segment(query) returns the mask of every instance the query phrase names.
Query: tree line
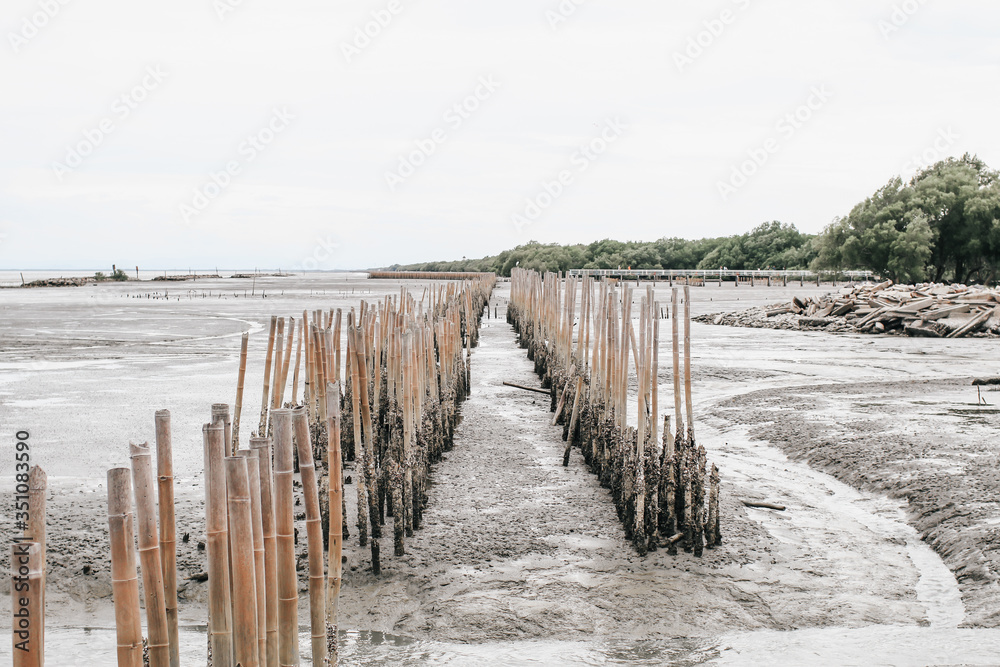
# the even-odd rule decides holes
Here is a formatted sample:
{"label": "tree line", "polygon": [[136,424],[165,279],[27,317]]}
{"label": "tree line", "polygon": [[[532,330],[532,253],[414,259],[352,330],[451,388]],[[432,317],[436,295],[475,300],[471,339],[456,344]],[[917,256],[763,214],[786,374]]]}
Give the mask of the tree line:
{"label": "tree line", "polygon": [[603,240],[587,244],[544,244],[533,241],[490,257],[390,266],[389,270],[430,271],[485,271],[508,277],[515,266],[542,271],[565,271],[571,269],[754,269],[869,270],[897,282],[940,281],[995,283],[1000,263],[1000,177],[977,157],[967,154],[959,158],[948,158],[919,172],[906,184],[897,176],[842,217],[838,217],[817,236],[800,232],[794,225],[771,220],[741,235],[693,240],[671,237],[648,242]]}

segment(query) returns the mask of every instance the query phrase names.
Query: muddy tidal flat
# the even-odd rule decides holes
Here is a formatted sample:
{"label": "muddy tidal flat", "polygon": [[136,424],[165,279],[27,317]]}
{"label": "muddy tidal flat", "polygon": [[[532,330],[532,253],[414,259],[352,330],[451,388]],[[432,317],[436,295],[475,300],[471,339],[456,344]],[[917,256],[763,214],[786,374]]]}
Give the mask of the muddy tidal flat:
{"label": "muddy tidal flat", "polygon": [[[641,558],[626,542],[610,498],[575,450],[564,469],[562,427],[552,426],[547,397],[504,386],[503,381],[535,386],[539,383],[504,314],[509,285],[499,283],[472,359],[472,395],[463,405],[454,447],[434,469],[424,521],[401,558],[392,556],[387,530],[380,578],[370,574],[368,550],[348,539],[340,620],[343,664],[945,664],[997,664],[1000,651],[1000,476],[997,472],[1000,393],[971,387],[972,378],[1000,374],[996,339],[943,340],[692,325],[694,394],[697,438],[722,470],[722,545],[698,558],[657,550]],[[153,440],[153,412],[168,408],[172,415],[179,543],[180,615],[188,664],[202,664],[205,641],[204,526],[201,429],[214,402],[234,403],[241,334],[251,332],[243,423],[256,423],[270,315],[300,316],[304,309],[356,307],[408,288],[420,297],[425,281],[366,280],[363,274],[312,274],[255,279],[209,279],[177,283],[139,282],[0,291],[0,536],[11,532],[15,432],[29,432],[32,459],[49,473],[47,631],[49,665],[113,665],[115,646],[108,550],[105,475],[108,468],[128,465],[128,443]],[[692,287],[692,314],[732,311],[829,292],[831,286],[745,287]],[[10,582],[0,582],[0,628],[9,633]],[[660,362],[660,408],[672,404],[670,367]],[[785,512],[746,508],[742,499],[782,504]],[[348,521],[354,521],[354,486],[347,484]],[[663,335],[659,359],[669,359],[670,337]],[[656,284],[657,299],[669,302],[669,286]],[[2,641],[0,659],[6,662],[12,648]]]}

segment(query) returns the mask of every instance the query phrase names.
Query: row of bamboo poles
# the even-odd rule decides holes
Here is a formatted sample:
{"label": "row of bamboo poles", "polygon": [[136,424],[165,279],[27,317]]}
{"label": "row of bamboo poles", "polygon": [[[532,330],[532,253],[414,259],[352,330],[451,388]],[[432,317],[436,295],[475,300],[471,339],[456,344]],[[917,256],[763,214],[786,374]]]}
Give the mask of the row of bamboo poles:
{"label": "row of bamboo poles", "polygon": [[[690,309],[689,287],[683,287],[683,368],[681,364],[680,299],[677,287],[671,291],[670,318],[672,330],[674,418],[664,414],[662,436],[659,431],[659,380],[660,306],[650,285],[640,296],[636,318],[634,288],[585,276],[562,279],[558,274],[513,269],[508,317],[545,387],[550,390],[554,424],[563,423],[563,437],[567,441],[563,464],[568,465],[572,445],[578,445],[586,462],[604,486],[610,489],[627,537],[641,554],[664,545],[674,555],[680,547],[701,557],[704,548],[721,544],[719,509],[719,470],[714,464],[708,470],[706,449],[695,441],[691,378]],[[629,424],[630,400],[636,408],[635,427]]]}
{"label": "row of bamboo poles", "polygon": [[[429,468],[451,444],[459,404],[469,393],[471,348],[477,344],[480,322],[495,282],[491,275],[464,282],[444,284],[425,291],[418,302],[406,289],[373,305],[364,302],[346,316],[346,349],[342,348],[343,311],[304,312],[297,326],[293,318],[272,317],[268,337],[258,428],[241,447],[240,425],[248,355],[248,334],[242,340],[234,414],[225,403],[212,406],[211,421],[203,426],[208,604],[208,664],[217,667],[284,667],[299,664],[298,625],[299,588],[295,533],[295,472],[299,472],[305,516],[311,658],[314,666],[337,663],[337,618],[344,540],[348,538],[343,463],[354,459],[359,546],[370,546],[372,572],[380,573],[380,541],[387,516],[392,516],[395,554],[404,554],[405,540],[419,525],[426,498]],[[131,468],[115,468],[108,472],[108,505],[119,666],[177,667],[180,663],[178,638],[176,548],[170,415],[166,410],[156,413],[156,473],[148,445],[131,445]],[[138,572],[141,576],[148,636],[142,637]],[[284,401],[291,373],[291,401]]]}

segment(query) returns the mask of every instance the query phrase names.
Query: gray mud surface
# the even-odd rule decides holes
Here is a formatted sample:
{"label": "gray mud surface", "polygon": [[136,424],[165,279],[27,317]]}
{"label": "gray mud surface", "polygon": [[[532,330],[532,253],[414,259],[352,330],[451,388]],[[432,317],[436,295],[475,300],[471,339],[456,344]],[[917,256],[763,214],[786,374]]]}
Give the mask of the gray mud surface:
{"label": "gray mud surface", "polygon": [[720,415],[733,422],[751,426],[750,436],[778,446],[792,457],[829,472],[850,485],[905,500],[911,522],[956,575],[965,601],[968,625],[984,627],[1000,626],[1000,583],[1000,460],[995,439],[1000,425],[999,394],[992,390],[981,395],[992,405],[976,405],[977,393],[969,378],[962,379],[853,383],[832,385],[792,387],[779,394],[766,390],[748,393],[719,404]]}
{"label": "gray mud surface", "polygon": [[[882,489],[880,478],[910,480],[885,461],[937,478],[913,482],[908,494],[925,493],[928,508],[953,502],[977,522],[967,524],[986,537],[998,516],[985,481],[997,458],[985,450],[992,420],[963,435],[951,426],[973,427],[969,415],[943,414],[938,439],[928,425],[917,440],[940,443],[942,453],[903,460],[904,433],[927,408],[906,405],[902,397],[922,398],[914,382],[981,365],[981,341],[950,342],[926,357],[912,340],[887,344],[868,337],[839,337],[835,352],[828,335],[695,326],[695,393],[699,438],[722,469],[722,545],[699,559],[657,551],[641,559],[626,543],[610,498],[574,451],[569,468],[562,468],[561,427],[552,427],[547,398],[501,385],[504,380],[535,386],[539,383],[504,319],[505,288],[498,290],[499,319],[484,320],[481,344],[473,353],[473,395],[463,405],[454,448],[435,466],[422,528],[406,542],[406,556],[392,556],[390,519],[382,541],[382,577],[370,575],[368,549],[358,546],[355,528],[344,546],[347,558],[340,617],[342,629],[375,630],[441,641],[480,642],[519,639],[658,639],[742,631],[928,624],[935,601],[917,595],[923,573],[900,535],[869,525],[867,499],[848,498],[830,477],[775,458],[777,450],[746,436],[745,427],[796,456],[815,449],[830,459],[814,461],[854,485]],[[303,308],[356,306],[359,300],[398,292],[400,282],[318,277],[264,280],[272,298],[238,299],[244,283],[199,281],[198,290],[214,290],[214,299],[183,291],[164,302],[140,296],[144,288],[126,285],[5,291],[0,295],[0,414],[10,430],[30,429],[35,460],[50,472],[48,617],[53,625],[112,627],[113,613],[109,574],[104,477],[109,467],[127,465],[127,442],[151,439],[153,411],[166,407],[173,413],[178,526],[181,593],[181,620],[186,623],[204,623],[206,589],[197,579],[205,572],[201,466],[201,427],[213,402],[233,402],[241,332],[251,331],[244,426],[255,424],[268,315],[301,313]],[[792,288],[705,288],[693,289],[695,314],[791,298]],[[817,410],[817,401],[849,401],[835,385],[856,374],[886,387],[888,412]],[[969,588],[979,561],[971,561],[963,586],[971,622],[989,625],[995,619],[986,610],[992,584]],[[660,404],[665,410],[670,400],[669,341],[661,340]],[[783,515],[744,508],[739,498],[775,498],[791,506]],[[844,461],[863,448],[856,480],[840,473],[830,461]],[[979,478],[943,473],[939,460],[952,455]],[[0,461],[0,494],[12,491],[9,461]],[[957,573],[963,553],[938,550]],[[347,485],[348,519],[354,521],[355,486]],[[950,387],[968,403],[968,389],[957,379]],[[9,504],[0,507],[0,525],[9,525]],[[871,434],[878,419],[886,420],[877,440]],[[956,440],[983,443],[980,449],[957,445]],[[657,299],[668,300],[666,287],[657,285]],[[299,620],[307,620],[304,594]]]}

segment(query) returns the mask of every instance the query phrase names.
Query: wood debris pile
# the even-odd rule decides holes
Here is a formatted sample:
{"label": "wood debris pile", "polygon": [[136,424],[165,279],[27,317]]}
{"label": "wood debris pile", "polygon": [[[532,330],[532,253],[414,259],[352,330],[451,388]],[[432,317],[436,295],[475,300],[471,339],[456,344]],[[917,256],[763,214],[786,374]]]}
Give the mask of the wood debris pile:
{"label": "wood debris pile", "polygon": [[935,338],[955,338],[977,333],[1000,334],[1000,291],[978,286],[933,284],[909,285],[896,285],[889,280],[875,285],[868,283],[843,288],[838,292],[819,297],[794,297],[790,303],[740,312],[707,316],[699,319],[717,324],[773,328],[820,328],[843,332],[892,333]]}

